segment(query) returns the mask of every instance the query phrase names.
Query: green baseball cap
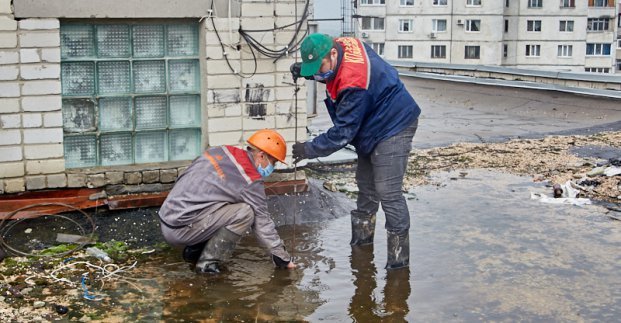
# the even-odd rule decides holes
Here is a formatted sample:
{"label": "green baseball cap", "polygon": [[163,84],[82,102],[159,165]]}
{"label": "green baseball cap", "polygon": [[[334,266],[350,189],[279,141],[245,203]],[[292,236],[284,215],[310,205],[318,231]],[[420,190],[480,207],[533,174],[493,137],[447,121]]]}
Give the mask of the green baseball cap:
{"label": "green baseball cap", "polygon": [[303,76],[310,76],[316,74],[320,68],[322,60],[331,50],[333,43],[333,38],[325,34],[315,33],[307,36],[303,41],[301,45],[302,66],[300,74]]}

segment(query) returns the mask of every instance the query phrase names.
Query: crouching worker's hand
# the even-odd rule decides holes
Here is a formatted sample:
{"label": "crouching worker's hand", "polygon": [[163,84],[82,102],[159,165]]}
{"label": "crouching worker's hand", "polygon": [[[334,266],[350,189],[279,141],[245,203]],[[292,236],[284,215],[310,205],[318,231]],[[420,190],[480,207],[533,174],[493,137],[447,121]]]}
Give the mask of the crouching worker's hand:
{"label": "crouching worker's hand", "polygon": [[276,267],[283,269],[292,269],[296,268],[296,265],[292,262],[294,261],[286,261],[274,255],[272,255],[272,259]]}

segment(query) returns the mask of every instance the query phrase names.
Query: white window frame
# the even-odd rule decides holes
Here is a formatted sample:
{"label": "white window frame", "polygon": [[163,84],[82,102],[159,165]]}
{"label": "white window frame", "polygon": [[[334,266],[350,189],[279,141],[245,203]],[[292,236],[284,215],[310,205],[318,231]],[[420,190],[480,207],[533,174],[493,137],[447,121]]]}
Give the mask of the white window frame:
{"label": "white window frame", "polygon": [[399,32],[402,33],[412,33],[413,31],[413,19],[399,19]]}
{"label": "white window frame", "polygon": [[372,43],[371,45],[373,50],[380,56],[384,56],[385,43]]}
{"label": "white window frame", "polygon": [[617,71],[621,71],[621,59],[616,59],[616,67]]}
{"label": "white window frame", "polygon": [[585,72],[592,73],[610,73],[610,68],[598,67],[585,67]]}
{"label": "white window frame", "polygon": [[478,7],[482,6],[482,0],[466,0],[466,6],[473,7]]}
{"label": "white window frame", "polygon": [[[574,30],[574,21],[572,20],[560,20],[559,23],[559,32],[567,32],[567,33],[575,31]],[[567,27],[572,26],[569,28]],[[563,27],[564,24],[564,29]],[[570,29],[572,30],[569,30]]]}
{"label": "white window frame", "polygon": [[[385,29],[385,18],[379,17],[362,17],[360,21],[361,30],[364,31],[384,31]],[[364,29],[364,25],[363,21],[366,19],[369,19],[369,22],[371,29]],[[376,21],[381,21],[382,28],[381,29],[377,29],[375,28],[376,24]]]}
{"label": "white window frame", "polygon": [[[401,59],[409,59],[413,58],[413,45],[398,45],[398,58]],[[401,55],[404,54],[406,55]]]}
{"label": "white window frame", "polygon": [[526,48],[525,56],[528,57],[540,57],[541,55],[541,45],[537,44],[527,44],[525,50]]}
{"label": "white window frame", "polygon": [[568,58],[573,56],[573,45],[558,45],[557,54],[558,57],[561,58]]}
{"label": "white window frame", "polygon": [[[446,19],[432,19],[432,32],[437,32],[435,33],[442,32],[446,32],[447,30],[447,25],[448,23]],[[444,29],[440,30],[439,28],[438,30],[438,22],[441,22],[439,21],[444,21]]]}
{"label": "white window frame", "polygon": [[[466,32],[477,33],[481,31],[481,20],[477,19],[467,19],[465,23],[465,30]],[[478,30],[472,30],[472,28],[474,25],[475,27],[478,21]]]}
{"label": "white window frame", "polygon": [[414,6],[414,0],[400,0],[400,6],[403,7],[409,7]]}
{"label": "white window frame", "polygon": [[[612,48],[611,44],[605,43],[587,43],[586,46],[586,56],[610,56],[612,53]],[[591,46],[593,47],[593,53],[591,54],[588,53],[590,45]],[[608,54],[604,54],[606,46],[608,46]]]}
{"label": "white window frame", "polygon": [[542,21],[540,20],[527,20],[527,31],[530,32],[541,32],[542,30]]}
{"label": "white window frame", "polygon": [[360,5],[363,6],[381,6],[385,5],[385,0],[360,0]]}
{"label": "white window frame", "polygon": [[[480,54],[481,50],[480,46],[472,46],[466,45],[464,48],[464,58],[467,59],[480,59]],[[476,57],[469,57],[468,52],[469,54],[469,49],[471,49],[478,53],[477,54]]]}
{"label": "white window frame", "polygon": [[608,7],[608,0],[594,0],[593,5],[593,7]]}
{"label": "white window frame", "polygon": [[610,30],[610,19],[606,18],[588,18],[587,23],[587,31],[590,32],[605,32]]}
{"label": "white window frame", "polygon": [[448,0],[433,0],[432,5],[435,6],[447,6],[448,4]]}
{"label": "white window frame", "polygon": [[[432,45],[431,48],[431,58],[434,59],[442,59],[446,58],[446,45]],[[440,54],[444,54],[442,55],[435,55],[438,54],[438,50]]]}
{"label": "white window frame", "polygon": [[560,7],[563,8],[575,8],[575,0],[560,0]]}
{"label": "white window frame", "polygon": [[506,58],[508,57],[508,46],[510,45],[506,44],[503,44],[503,57]]}
{"label": "white window frame", "polygon": [[543,4],[543,0],[528,0],[528,8],[542,8]]}

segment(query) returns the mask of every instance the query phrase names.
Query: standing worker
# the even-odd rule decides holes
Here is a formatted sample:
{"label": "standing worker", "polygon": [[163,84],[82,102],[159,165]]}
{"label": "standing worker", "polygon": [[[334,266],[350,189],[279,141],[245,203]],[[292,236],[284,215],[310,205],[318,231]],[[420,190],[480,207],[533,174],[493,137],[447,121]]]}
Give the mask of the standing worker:
{"label": "standing worker", "polygon": [[351,245],[364,245],[373,243],[376,215],[380,202],[385,213],[388,236],[388,253],[387,270],[409,266],[409,233],[410,220],[408,208],[402,193],[402,186],[413,137],[416,131],[421,110],[402,83],[396,70],[382,59],[367,45],[357,38],[343,37],[334,39],[327,35],[315,33],[306,37],[301,44],[302,63],[294,63],[290,68],[294,78],[303,77],[325,83],[327,91],[326,106],[334,125],[329,130],[310,141],[293,144],[293,157],[295,163],[305,159],[327,156],[351,143],[355,148],[358,156],[356,179],[359,190],[356,210],[351,211],[352,235]]}
{"label": "standing worker", "polygon": [[276,130],[258,130],[246,141],[250,146],[245,150],[230,146],[221,146],[209,148],[182,173],[159,211],[162,232],[166,241],[174,245],[186,246],[183,253],[184,260],[195,264],[195,271],[199,273],[218,273],[222,271],[221,264],[229,258],[242,236],[252,229],[260,243],[268,249],[276,266],[291,269],[295,266],[276,230],[275,225],[268,212],[264,183],[262,179],[271,174],[277,161],[284,163],[286,154],[286,145],[282,136]]}

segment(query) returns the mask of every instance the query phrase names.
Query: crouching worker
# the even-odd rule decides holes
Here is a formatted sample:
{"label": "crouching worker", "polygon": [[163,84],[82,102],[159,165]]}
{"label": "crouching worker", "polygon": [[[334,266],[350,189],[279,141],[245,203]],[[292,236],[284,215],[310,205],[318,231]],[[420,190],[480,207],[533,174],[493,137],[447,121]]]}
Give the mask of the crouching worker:
{"label": "crouching worker", "polygon": [[268,212],[264,184],[262,178],[269,176],[277,161],[284,162],[286,154],[286,146],[283,138],[276,130],[259,130],[247,140],[248,146],[246,150],[230,146],[221,146],[209,148],[188,167],[180,176],[161,208],[159,214],[163,236],[168,243],[185,247],[183,254],[184,261],[195,263],[195,272],[200,273],[219,273],[222,269],[222,265],[231,255],[241,237],[252,229],[260,243],[269,250],[273,262],[277,267],[293,269],[295,266],[276,230],[275,225]]}

